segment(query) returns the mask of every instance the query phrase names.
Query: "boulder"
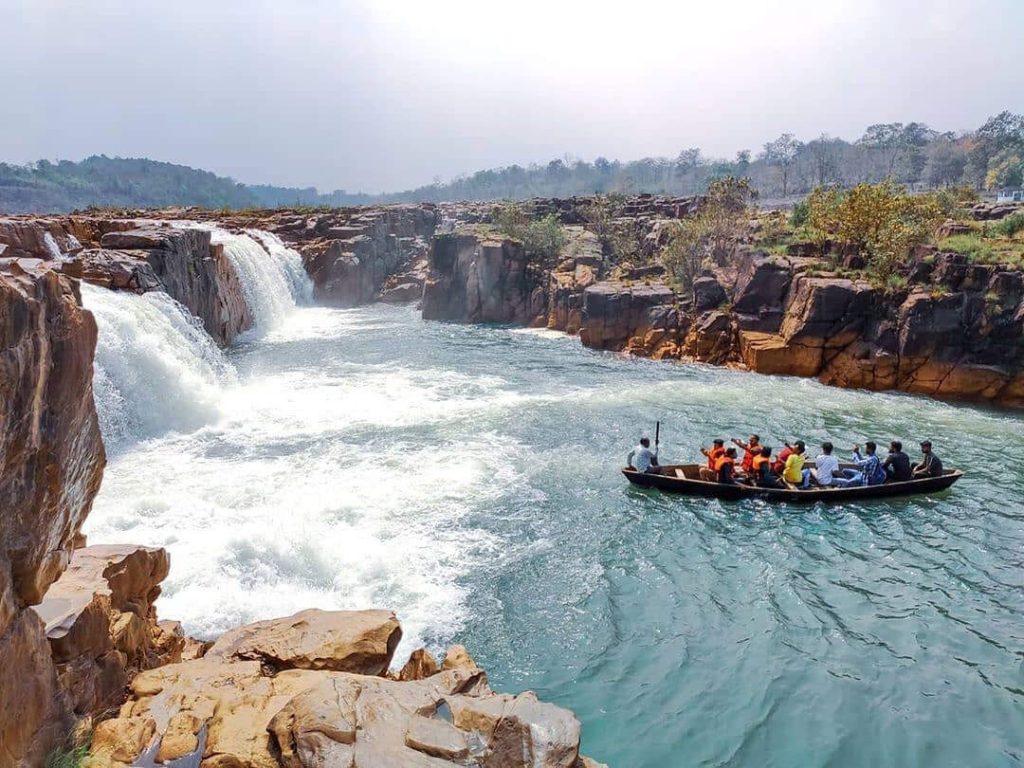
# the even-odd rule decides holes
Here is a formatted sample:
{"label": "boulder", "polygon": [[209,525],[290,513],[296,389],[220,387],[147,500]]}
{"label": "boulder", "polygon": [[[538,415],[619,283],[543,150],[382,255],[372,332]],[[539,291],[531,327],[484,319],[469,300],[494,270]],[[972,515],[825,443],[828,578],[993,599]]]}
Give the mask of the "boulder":
{"label": "boulder", "polygon": [[694,280],[692,288],[694,309],[699,312],[716,309],[726,302],[727,298],[725,290],[713,276],[703,276]]}
{"label": "boulder", "polygon": [[207,660],[233,659],[258,661],[266,667],[273,670],[302,669],[345,671],[371,675],[381,675],[387,670],[401,637],[401,630],[394,613],[381,610],[347,611],[328,611],[309,609],[285,618],[261,622],[230,630],[220,637],[204,655]]}

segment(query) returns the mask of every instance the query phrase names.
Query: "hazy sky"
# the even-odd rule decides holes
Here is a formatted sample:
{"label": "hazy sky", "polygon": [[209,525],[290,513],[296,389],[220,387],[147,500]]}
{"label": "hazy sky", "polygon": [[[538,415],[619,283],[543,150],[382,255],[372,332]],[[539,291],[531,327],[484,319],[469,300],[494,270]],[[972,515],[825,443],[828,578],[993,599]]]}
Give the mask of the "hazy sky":
{"label": "hazy sky", "polygon": [[0,0],[0,159],[22,163],[43,157],[77,159],[93,154],[143,156],[201,167],[244,181],[369,191],[396,190],[487,167],[545,161],[565,155],[631,159],[699,146],[708,154],[730,156],[788,130],[807,140],[824,132],[855,139],[870,122],[922,120],[942,130],[972,128],[1003,108],[1024,112],[1024,0],[705,0],[581,2],[562,0],[417,0],[413,2],[341,0]]}

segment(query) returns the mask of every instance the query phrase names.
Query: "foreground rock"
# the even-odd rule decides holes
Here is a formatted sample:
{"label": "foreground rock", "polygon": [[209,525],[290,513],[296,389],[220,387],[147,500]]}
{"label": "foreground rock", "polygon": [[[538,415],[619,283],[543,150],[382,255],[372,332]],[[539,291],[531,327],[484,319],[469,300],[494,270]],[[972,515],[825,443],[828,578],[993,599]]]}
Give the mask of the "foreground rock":
{"label": "foreground rock", "polygon": [[42,602],[33,609],[45,623],[46,635],[61,686],[67,694],[74,713],[80,719],[98,716],[124,702],[128,681],[139,671],[181,660],[185,639],[180,626],[174,622],[158,623],[153,603],[160,593],[160,584],[169,572],[169,556],[165,550],[128,545],[89,546],[75,550],[68,570],[52,585]]}
{"label": "foreground rock", "polygon": [[34,259],[0,259],[0,518],[0,765],[41,765],[46,752],[64,736],[71,721],[68,701],[61,693],[42,622],[29,606],[37,604],[68,564],[75,539],[99,487],[105,458],[92,397],[92,368],[97,326],[70,282]]}
{"label": "foreground rock", "polygon": [[93,754],[111,759],[115,765],[128,765],[156,738],[160,760],[178,759],[200,748],[201,734],[205,733],[201,756],[203,768],[277,768],[362,768],[466,766],[572,768],[593,764],[579,756],[580,725],[571,712],[538,701],[534,695],[507,696],[491,692],[485,674],[461,647],[452,648],[440,667],[423,651],[417,651],[397,680],[365,672],[387,668],[400,632],[393,615],[384,611],[342,612],[307,611],[291,617],[255,624],[229,632],[202,658],[141,673],[131,684],[131,695],[118,716],[97,726],[92,745]]}

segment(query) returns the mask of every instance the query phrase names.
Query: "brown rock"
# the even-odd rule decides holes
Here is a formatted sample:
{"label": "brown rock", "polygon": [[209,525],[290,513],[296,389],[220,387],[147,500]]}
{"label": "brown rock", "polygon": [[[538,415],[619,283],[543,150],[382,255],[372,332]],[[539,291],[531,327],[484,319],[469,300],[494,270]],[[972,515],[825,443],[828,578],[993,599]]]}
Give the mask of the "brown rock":
{"label": "brown rock", "polygon": [[79,716],[98,715],[123,701],[127,680],[139,670],[179,660],[184,639],[179,628],[164,628],[157,625],[152,603],[159,593],[159,584],[168,574],[169,560],[166,550],[124,545],[85,547],[74,551],[69,568],[51,587],[42,603],[34,609],[45,622],[47,635],[60,679],[68,694],[74,710]]}
{"label": "brown rock", "polygon": [[398,679],[402,681],[410,681],[422,679],[438,673],[440,669],[434,657],[426,650],[421,648],[413,651],[409,659],[399,672]]}
{"label": "brown rock", "polygon": [[43,624],[33,611],[22,610],[0,638],[0,765],[30,768],[43,765],[48,752],[66,737],[72,725],[67,704],[59,684],[46,640]]}
{"label": "brown rock", "polygon": [[357,672],[370,675],[381,675],[387,670],[401,636],[401,629],[393,613],[379,610],[333,612],[311,609],[286,618],[261,622],[232,630],[221,636],[205,654],[205,659],[224,659],[257,660],[273,669],[315,669]]}
{"label": "brown rock", "polygon": [[460,760],[466,757],[469,751],[465,733],[443,720],[415,715],[409,719],[405,736],[405,745],[419,752],[452,761]]}
{"label": "brown rock", "polygon": [[156,724],[152,718],[119,718],[102,721],[96,726],[90,748],[93,755],[105,757],[123,763],[131,763],[148,746],[155,732]]}

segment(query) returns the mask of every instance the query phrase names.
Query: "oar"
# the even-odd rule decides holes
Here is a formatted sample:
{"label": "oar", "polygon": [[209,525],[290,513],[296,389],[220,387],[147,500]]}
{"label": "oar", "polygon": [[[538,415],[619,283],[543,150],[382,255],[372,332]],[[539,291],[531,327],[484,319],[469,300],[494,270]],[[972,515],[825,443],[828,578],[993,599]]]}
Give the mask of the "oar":
{"label": "oar", "polygon": [[657,457],[660,438],[660,421],[656,421],[656,426],[655,450],[655,454]]}

